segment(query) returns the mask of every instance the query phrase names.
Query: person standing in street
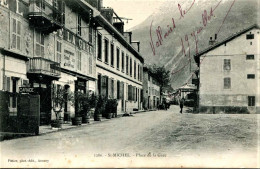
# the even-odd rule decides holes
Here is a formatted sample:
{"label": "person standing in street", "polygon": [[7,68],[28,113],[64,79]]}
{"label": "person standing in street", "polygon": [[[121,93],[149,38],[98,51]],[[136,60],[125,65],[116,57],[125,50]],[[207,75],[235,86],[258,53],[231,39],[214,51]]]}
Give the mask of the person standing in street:
{"label": "person standing in street", "polygon": [[181,114],[183,109],[184,103],[184,99],[183,97],[180,101],[180,112]]}

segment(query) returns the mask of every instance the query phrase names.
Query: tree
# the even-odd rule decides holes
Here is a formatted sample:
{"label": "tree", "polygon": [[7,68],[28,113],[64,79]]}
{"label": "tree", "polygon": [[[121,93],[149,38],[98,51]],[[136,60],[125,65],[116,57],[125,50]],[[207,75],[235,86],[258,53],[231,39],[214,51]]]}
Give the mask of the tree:
{"label": "tree", "polygon": [[52,108],[55,113],[56,119],[57,120],[59,120],[60,114],[60,113],[64,107],[65,103],[69,101],[69,102],[73,101],[74,97],[73,98],[73,93],[69,92],[65,89],[58,88],[60,89],[54,90],[56,89],[52,87],[52,98],[51,96],[52,102]]}
{"label": "tree", "polygon": [[[153,66],[149,67],[148,68],[149,74],[150,72],[152,76],[156,79],[159,84],[160,88],[160,98],[162,93],[162,92],[166,90],[168,87],[169,89],[170,83],[170,72],[169,70],[167,71],[164,66],[158,66],[154,64]],[[160,99],[161,101],[161,98]]]}
{"label": "tree", "polygon": [[167,87],[168,89],[170,82],[170,72],[169,70],[167,71],[164,66],[158,66],[154,64],[152,67],[148,68],[153,77],[156,79],[159,84],[160,87],[163,92]]}

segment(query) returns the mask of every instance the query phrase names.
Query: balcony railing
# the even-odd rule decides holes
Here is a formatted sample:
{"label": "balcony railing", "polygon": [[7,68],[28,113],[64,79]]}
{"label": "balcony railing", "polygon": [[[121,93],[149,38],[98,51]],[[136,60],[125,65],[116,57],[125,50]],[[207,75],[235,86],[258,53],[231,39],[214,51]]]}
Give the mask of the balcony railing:
{"label": "balcony railing", "polygon": [[31,58],[29,62],[28,73],[35,74],[41,74],[49,76],[58,77],[60,77],[61,73],[60,67],[60,63],[59,63],[52,61],[48,60],[44,58],[36,57],[38,58]]}
{"label": "balcony railing", "polygon": [[61,29],[64,24],[65,17],[63,7],[63,1],[57,0],[53,0],[49,2],[48,2],[45,0],[30,0],[29,13],[29,19],[31,24],[36,28],[40,29],[41,31],[50,32],[57,31],[55,30]]}

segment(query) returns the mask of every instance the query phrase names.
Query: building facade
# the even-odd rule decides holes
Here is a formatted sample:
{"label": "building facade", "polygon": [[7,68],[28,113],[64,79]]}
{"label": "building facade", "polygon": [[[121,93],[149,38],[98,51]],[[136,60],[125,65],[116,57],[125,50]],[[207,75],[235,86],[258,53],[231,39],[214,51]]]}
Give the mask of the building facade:
{"label": "building facade", "polygon": [[[52,93],[62,88],[73,92],[78,91],[85,92],[89,90],[96,91],[95,83],[96,77],[95,28],[92,22],[94,16],[98,11],[83,0],[75,0],[71,1],[67,0],[8,0],[10,1],[2,0],[0,4],[0,70],[0,90],[8,91],[15,93],[19,92],[19,87],[32,87],[36,93],[40,95],[41,105],[40,110],[41,124],[48,124],[55,116],[52,110],[53,105],[51,97]],[[17,109],[16,98],[11,97],[9,110],[11,114],[16,115]],[[74,117],[75,111],[74,106],[65,103],[64,113]]]}
{"label": "building facade", "polygon": [[147,67],[144,67],[143,70],[143,92],[144,90],[143,99],[143,106],[145,110],[153,110],[157,109],[160,103],[160,87],[157,81],[156,80],[149,71]]}
{"label": "building facade", "polygon": [[143,77],[142,73],[144,60],[137,49],[133,47],[132,42],[131,32],[124,32],[124,23],[111,8],[101,8],[101,15],[95,17],[97,31],[95,35],[96,47],[96,63],[97,89],[97,93],[108,97],[109,98],[114,98],[118,100],[117,114],[122,114],[126,112],[130,112],[142,109],[142,99]]}
{"label": "building facade", "polygon": [[[212,45],[212,46],[196,55],[195,59],[199,66],[199,106],[201,112],[209,111],[215,113],[220,112],[233,113],[237,112],[244,113],[260,113],[260,64],[259,47],[260,37],[259,33],[260,31],[258,25],[254,25],[235,34],[223,41]],[[211,39],[210,43],[215,43]]]}

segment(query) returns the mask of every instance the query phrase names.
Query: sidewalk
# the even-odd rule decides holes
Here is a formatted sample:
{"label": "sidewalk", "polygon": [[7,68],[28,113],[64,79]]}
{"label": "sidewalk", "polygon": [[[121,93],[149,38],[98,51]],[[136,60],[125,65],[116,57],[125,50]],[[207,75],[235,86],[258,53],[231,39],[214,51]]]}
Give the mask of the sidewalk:
{"label": "sidewalk", "polygon": [[[41,135],[49,133],[56,132],[64,130],[66,130],[74,128],[83,127],[88,125],[97,124],[101,122],[107,121],[110,120],[117,119],[115,118],[108,119],[103,117],[102,116],[102,120],[100,121],[95,121],[93,120],[95,119],[91,118],[89,123],[82,123],[82,124],[78,126],[74,125],[73,126],[71,122],[70,122],[62,124],[62,128],[53,128],[49,125],[40,126],[39,129],[39,135]],[[142,110],[138,111],[134,111],[129,113],[132,114],[140,113],[145,112],[146,112],[148,111]],[[121,114],[116,117],[119,118],[123,117],[124,114]]]}
{"label": "sidewalk", "polygon": [[[69,130],[75,128],[83,127],[89,125],[98,124],[101,122],[103,122],[111,120],[116,119],[116,118],[107,119],[103,117],[102,117],[101,121],[95,121],[93,120],[95,119],[91,118],[89,123],[78,125],[80,126],[72,125],[72,122],[70,122],[62,124],[62,128],[52,128],[51,125],[49,125],[39,126],[39,135],[44,135],[50,133],[57,132],[65,130]],[[14,139],[23,137],[34,136],[34,134],[24,133],[0,132],[0,141]],[[138,113],[147,112],[151,110],[141,110],[139,111],[133,111],[128,114],[134,114]],[[119,118],[123,117],[124,114],[120,114],[116,117]]]}

